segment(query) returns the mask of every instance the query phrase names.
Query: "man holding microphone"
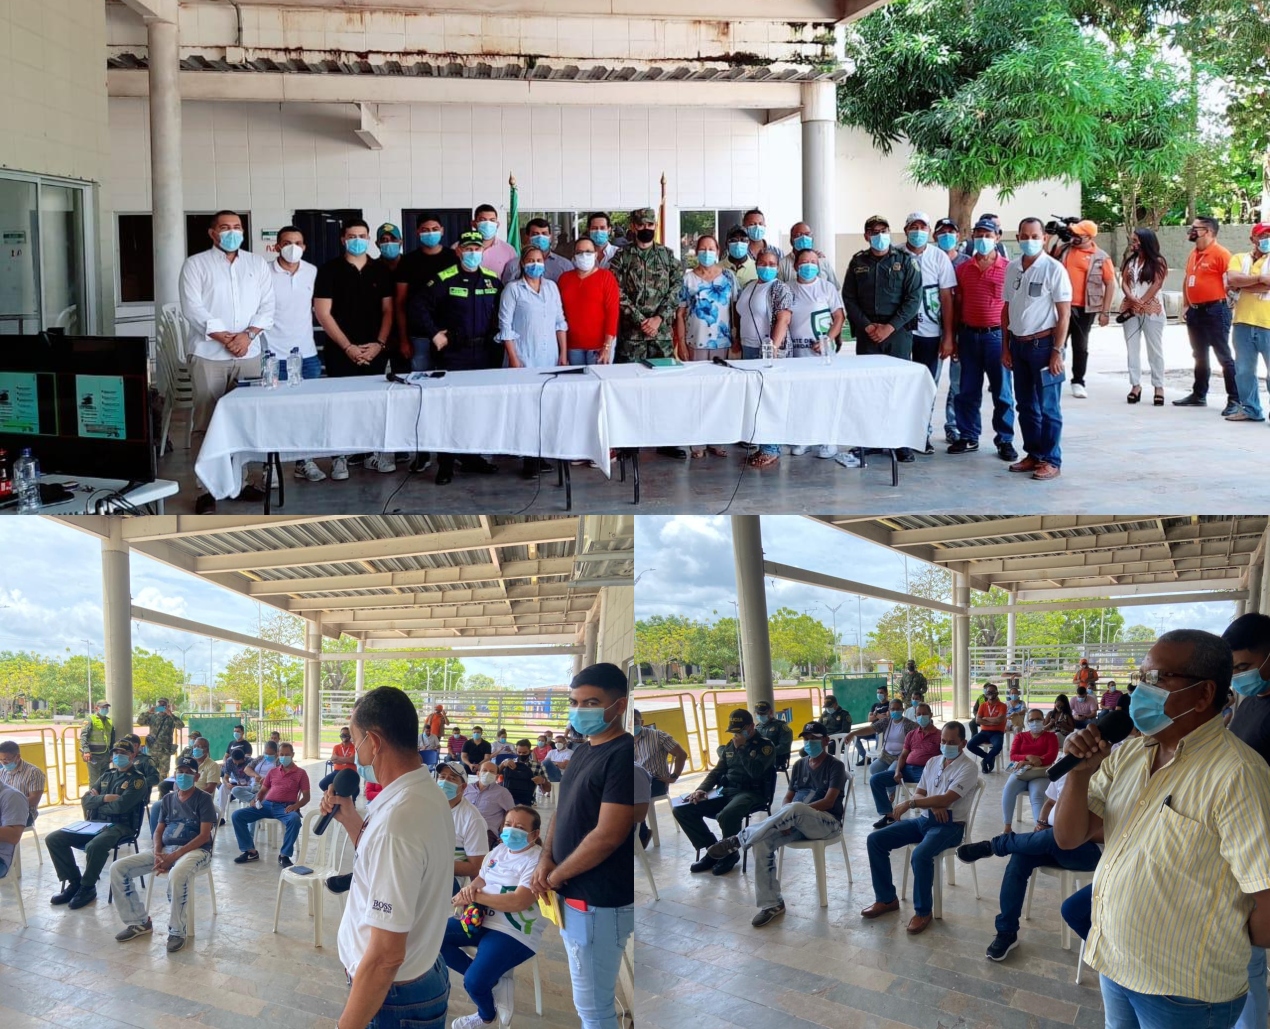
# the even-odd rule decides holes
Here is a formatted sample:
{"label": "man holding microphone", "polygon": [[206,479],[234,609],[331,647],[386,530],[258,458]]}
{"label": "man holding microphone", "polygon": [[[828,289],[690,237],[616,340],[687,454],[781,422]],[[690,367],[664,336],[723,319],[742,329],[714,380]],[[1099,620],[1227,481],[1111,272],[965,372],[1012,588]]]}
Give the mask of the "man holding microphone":
{"label": "man holding microphone", "polygon": [[335,796],[333,784],[320,801],[323,814],[332,813],[356,847],[351,889],[338,934],[338,952],[351,988],[336,1029],[361,1029],[373,1023],[377,1029],[444,1029],[449,992],[449,974],[439,951],[451,906],[455,830],[444,797],[421,762],[417,746],[418,720],[413,701],[397,687],[382,687],[367,692],[354,708],[349,724],[356,765],[363,780],[383,786],[364,821],[355,809],[352,798]]}

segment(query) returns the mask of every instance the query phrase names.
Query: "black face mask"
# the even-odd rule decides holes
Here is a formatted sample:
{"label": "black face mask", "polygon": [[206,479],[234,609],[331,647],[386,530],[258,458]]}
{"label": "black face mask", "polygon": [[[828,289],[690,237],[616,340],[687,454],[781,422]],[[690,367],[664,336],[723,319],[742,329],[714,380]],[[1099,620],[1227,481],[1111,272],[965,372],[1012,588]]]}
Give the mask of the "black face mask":
{"label": "black face mask", "polygon": [[636,235],[637,240],[642,243],[650,243],[654,241],[655,237],[655,229],[650,228],[638,229]]}
{"label": "black face mask", "polygon": [[1187,235],[1187,239],[1192,242],[1196,242],[1198,239],[1198,232],[1192,231]]}

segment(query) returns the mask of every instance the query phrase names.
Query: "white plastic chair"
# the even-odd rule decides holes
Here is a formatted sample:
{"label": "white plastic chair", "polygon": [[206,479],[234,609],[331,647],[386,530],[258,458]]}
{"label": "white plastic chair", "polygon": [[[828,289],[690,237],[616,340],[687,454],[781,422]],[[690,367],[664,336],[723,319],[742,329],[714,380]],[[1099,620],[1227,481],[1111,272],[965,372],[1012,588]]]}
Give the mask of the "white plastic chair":
{"label": "white plastic chair", "polygon": [[[1060,879],[1061,900],[1065,900],[1083,886],[1085,882],[1092,879],[1093,872],[1076,871],[1053,866],[1039,866],[1029,878],[1024,914],[1024,918],[1030,920],[1031,914],[1032,898],[1036,881],[1036,871]],[[1064,950],[1071,950],[1071,930],[1067,923],[1060,918],[1061,926],[1061,943]],[[1083,940],[1081,949],[1083,961]]]}
{"label": "white plastic chair", "polygon": [[848,747],[846,740],[849,733],[838,733],[830,735],[830,739],[833,745],[833,754],[846,765],[848,756],[847,753]]}
{"label": "white plastic chair", "polygon": [[[187,939],[193,939],[195,935],[196,918],[195,905],[198,879],[205,875],[208,886],[212,916],[218,914],[215,890],[210,860],[205,868],[196,873],[192,878],[187,903],[186,920],[188,929],[187,934]],[[149,917],[152,900],[160,880],[160,876],[152,874],[149,885],[146,889],[146,915]],[[216,831],[214,826],[213,831],[213,841]]]}
{"label": "white plastic chair", "polygon": [[[308,895],[308,915],[314,919],[314,946],[319,949],[322,945],[325,881],[329,876],[338,874],[343,859],[347,836],[338,822],[332,821],[323,836],[315,837],[312,831],[316,820],[322,816],[316,807],[304,815],[300,837],[299,855],[295,865],[313,868],[311,873],[302,875],[289,868],[281,869],[277,888],[273,932],[277,934],[281,908],[283,885],[291,885],[305,889]],[[317,853],[314,862],[308,861],[310,845],[317,839]],[[332,860],[331,853],[334,848],[335,852]]]}
{"label": "white plastic chair", "polygon": [[[651,846],[660,847],[659,828],[655,808],[659,802],[665,803],[671,810],[673,815],[672,796],[668,794],[653,797],[650,803],[646,817],[646,821],[651,834]],[[678,822],[671,818],[671,824],[678,828]]]}
{"label": "white plastic chair", "polygon": [[[945,849],[935,857],[935,873],[933,881],[933,897],[932,912],[935,918],[942,919],[942,879],[938,865],[942,862],[949,886],[955,886],[956,846]],[[978,805],[983,793],[984,782],[981,777],[976,783],[975,789],[962,840],[970,839]],[[905,847],[903,858],[904,866],[900,896],[905,899],[913,845]],[[970,863],[970,868],[974,885],[975,898],[980,899],[980,893],[975,863]]]}
{"label": "white plastic chair", "polygon": [[20,890],[21,868],[21,849],[20,845],[14,848],[14,857],[12,865],[4,877],[0,878],[0,888],[7,886],[11,887],[17,906],[21,926],[26,929],[28,925],[26,918],[22,896]]}
{"label": "white plastic chair", "polygon": [[[42,865],[42,849],[39,836],[35,823],[33,823],[24,829],[23,838],[29,833],[34,837],[35,848],[37,855],[37,864]],[[20,863],[15,859],[15,868],[19,879],[21,875]],[[20,849],[22,840],[20,839],[17,847],[15,847],[15,856]]]}
{"label": "white plastic chair", "polygon": [[645,847],[636,832],[635,849],[636,855],[642,867],[647,878],[655,901],[660,899],[654,877],[647,857]]}
{"label": "white plastic chair", "polygon": [[[536,952],[528,963],[531,969],[535,993],[535,1014],[542,1016],[542,993],[538,957]],[[513,983],[512,1000],[514,1009],[514,979],[515,967],[504,974],[500,980],[509,979]],[[463,947],[462,950],[470,957],[475,957],[476,947]],[[510,1023],[501,1023],[505,1025]]]}
{"label": "white plastic chair", "polygon": [[157,383],[165,404],[161,427],[159,457],[163,456],[173,415],[176,410],[188,411],[185,448],[190,449],[192,442],[194,401],[189,369],[184,353],[185,323],[176,304],[164,304],[156,324],[156,361]]}
{"label": "white plastic chair", "polygon": [[787,844],[779,849],[777,876],[780,880],[783,876],[783,861],[785,850],[789,849],[812,850],[820,907],[828,907],[827,891],[826,856],[826,849],[835,844],[840,845],[846,869],[849,885],[853,883],[853,875],[843,833],[839,832],[824,839],[816,840],[801,840]]}

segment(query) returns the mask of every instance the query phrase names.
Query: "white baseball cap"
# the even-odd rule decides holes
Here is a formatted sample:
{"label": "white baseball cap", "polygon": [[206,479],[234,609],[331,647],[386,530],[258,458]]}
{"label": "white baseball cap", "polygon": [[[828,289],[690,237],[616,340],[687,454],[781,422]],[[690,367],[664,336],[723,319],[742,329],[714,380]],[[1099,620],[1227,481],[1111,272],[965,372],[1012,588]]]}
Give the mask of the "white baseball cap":
{"label": "white baseball cap", "polygon": [[920,211],[916,211],[911,213],[907,216],[904,224],[906,228],[915,222],[921,222],[929,226],[932,224],[930,219],[927,213]]}

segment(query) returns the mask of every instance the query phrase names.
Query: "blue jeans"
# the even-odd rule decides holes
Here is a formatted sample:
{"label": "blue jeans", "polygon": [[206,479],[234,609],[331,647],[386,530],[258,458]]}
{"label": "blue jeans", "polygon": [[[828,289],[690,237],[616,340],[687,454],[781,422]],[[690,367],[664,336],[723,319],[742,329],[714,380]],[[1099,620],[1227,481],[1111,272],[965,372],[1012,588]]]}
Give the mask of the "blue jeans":
{"label": "blue jeans", "polygon": [[1044,802],[1044,792],[1049,780],[1044,776],[1025,781],[1013,772],[1008,778],[1003,788],[1002,799],[1002,809],[1004,824],[1009,825],[1013,824],[1016,799],[1023,792],[1029,793],[1034,820],[1038,818]]}
{"label": "blue jeans", "polygon": [[[322,371],[322,365],[319,356],[314,356],[302,358],[301,373],[301,379],[304,380],[320,378]],[[287,381],[285,355],[279,358],[279,381]]]}
{"label": "blue jeans", "polygon": [[1259,355],[1265,362],[1267,370],[1267,385],[1270,389],[1270,329],[1239,323],[1233,325],[1233,337],[1235,353],[1236,377],[1240,403],[1244,411],[1251,419],[1262,420],[1264,415],[1259,396],[1259,383],[1257,377],[1257,360]]}
{"label": "blue jeans", "polygon": [[1082,940],[1086,940],[1091,929],[1092,923],[1092,883],[1083,887],[1062,902],[1060,913],[1063,920]]}
{"label": "blue jeans", "polygon": [[1070,851],[1062,850],[1055,844],[1051,828],[1039,832],[998,835],[992,839],[993,853],[1001,857],[1011,857],[1001,884],[999,899],[1000,908],[995,927],[998,933],[1017,934],[1029,880],[1035,869],[1044,866],[1054,866],[1075,871],[1092,871],[1097,865],[1100,855],[1097,845],[1088,842]]}
{"label": "blue jeans", "polygon": [[1245,997],[1241,996],[1224,1002],[1213,1003],[1176,996],[1142,994],[1122,987],[1104,975],[1100,975],[1106,1029],[1232,1029],[1245,1004]]}
{"label": "blue jeans", "polygon": [[[986,763],[987,771],[995,768],[995,759],[1002,749],[1004,741],[1004,732],[981,730],[971,737],[967,744],[967,750],[973,753]],[[986,753],[981,748],[981,744],[987,742],[990,747]]]}
{"label": "blue jeans", "polygon": [[1235,1029],[1258,1029],[1267,1024],[1267,1020],[1270,1015],[1270,998],[1268,998],[1266,981],[1267,971],[1266,949],[1253,946],[1248,971],[1249,989],[1241,1015],[1235,1025]]}
{"label": "blue jeans", "polygon": [[450,989],[448,969],[440,953],[431,969],[416,979],[391,985],[380,1009],[367,1025],[367,1029],[445,1029]]}
{"label": "blue jeans", "polygon": [[272,801],[263,801],[259,808],[254,807],[241,808],[233,812],[231,820],[240,851],[247,852],[254,849],[252,825],[261,819],[275,818],[284,825],[284,838],[280,853],[286,856],[291,856],[302,825],[302,817],[299,812],[285,812],[286,805]]}
{"label": "blue jeans", "polygon": [[1001,360],[1002,346],[1000,328],[985,332],[962,327],[958,335],[958,354],[961,367],[959,387],[955,403],[957,431],[959,438],[975,441],[979,439],[982,427],[980,410],[983,396],[983,382],[986,375],[993,404],[994,445],[1012,442],[1014,435],[1014,398],[1010,377],[1005,374]]}
{"label": "blue jeans", "polygon": [[958,822],[939,823],[933,816],[925,815],[916,819],[902,820],[870,833],[866,841],[875,900],[881,903],[891,903],[897,899],[890,864],[890,851],[914,844],[911,862],[914,879],[914,907],[916,915],[927,916],[932,913],[935,858],[944,851],[961,843],[965,824]]}
{"label": "blue jeans", "polygon": [[599,363],[599,358],[602,354],[602,350],[595,350],[575,349],[571,348],[567,350],[567,361],[570,366],[581,366],[594,365]]}
{"label": "blue jeans", "polygon": [[[478,1012],[485,1021],[492,1022],[497,1016],[493,994],[494,987],[505,973],[533,957],[534,952],[523,943],[506,933],[479,926],[468,933],[456,918],[450,917],[447,922],[440,952],[449,968],[463,975],[465,991],[476,1005]],[[474,946],[478,949],[475,958],[470,957],[460,948]]]}
{"label": "blue jeans", "polygon": [[0,858],[0,878],[2,878],[6,875],[8,870],[10,866],[3,858]]}
{"label": "blue jeans", "polygon": [[1055,376],[1048,370],[1053,344],[1053,335],[1033,340],[1021,341],[1011,337],[1010,344],[1013,366],[1013,382],[1024,452],[1039,461],[1061,467],[1060,441],[1062,428],[1061,395],[1065,372]]}
{"label": "blue jeans", "polygon": [[572,984],[573,999],[583,1029],[618,1029],[615,1000],[615,985],[626,943],[633,932],[633,905],[614,908],[592,908],[584,912],[562,903],[564,919],[561,935],[566,951]]}
{"label": "blue jeans", "polygon": [[[959,437],[956,421],[955,405],[956,397],[960,391],[961,371],[961,364],[959,359],[950,359],[948,363],[949,373],[949,388],[946,399],[945,412],[945,437],[948,443],[956,441]],[[936,382],[938,387],[939,373],[937,369]]]}
{"label": "blue jeans", "polygon": [[[889,769],[870,777],[869,786],[875,802],[876,809],[880,815],[891,814],[893,809],[893,796],[896,786],[893,769]],[[906,782],[913,783],[919,782],[924,767],[906,764],[903,769],[903,778]]]}

